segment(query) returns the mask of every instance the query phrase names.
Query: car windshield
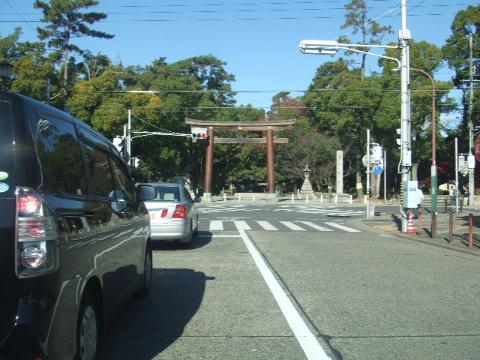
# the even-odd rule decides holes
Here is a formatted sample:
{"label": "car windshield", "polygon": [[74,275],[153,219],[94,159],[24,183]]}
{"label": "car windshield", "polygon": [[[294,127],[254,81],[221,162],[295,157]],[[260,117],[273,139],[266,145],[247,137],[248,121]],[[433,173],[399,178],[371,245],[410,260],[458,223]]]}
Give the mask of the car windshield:
{"label": "car windshield", "polygon": [[179,201],[180,199],[179,191],[177,187],[167,186],[155,186],[155,196],[154,201]]}

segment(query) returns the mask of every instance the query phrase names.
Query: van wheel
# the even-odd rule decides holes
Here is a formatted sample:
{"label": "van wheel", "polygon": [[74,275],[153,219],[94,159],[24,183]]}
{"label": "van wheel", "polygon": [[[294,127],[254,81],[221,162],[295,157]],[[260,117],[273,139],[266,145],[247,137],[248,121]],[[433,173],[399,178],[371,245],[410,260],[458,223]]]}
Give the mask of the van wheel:
{"label": "van wheel", "polygon": [[147,244],[144,263],[144,271],[142,287],[138,290],[136,295],[139,297],[148,297],[149,294],[151,290],[152,279],[153,265],[152,256],[152,252],[150,244]]}
{"label": "van wheel", "polygon": [[98,337],[98,325],[97,306],[93,296],[89,293],[86,293],[82,301],[80,308],[77,327],[77,360],[94,360],[96,356]]}

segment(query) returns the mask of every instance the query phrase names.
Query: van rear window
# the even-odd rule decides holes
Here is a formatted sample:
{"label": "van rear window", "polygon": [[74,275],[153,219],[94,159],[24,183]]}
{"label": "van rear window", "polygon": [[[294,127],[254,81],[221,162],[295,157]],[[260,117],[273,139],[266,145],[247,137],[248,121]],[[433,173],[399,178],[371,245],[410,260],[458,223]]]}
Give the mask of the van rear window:
{"label": "van rear window", "polygon": [[59,195],[69,194],[74,195],[86,195],[87,191],[85,173],[83,165],[80,146],[78,142],[74,125],[72,123],[48,116],[45,116],[39,119],[37,127],[37,150],[39,155],[42,168],[43,182],[42,187],[43,191]]}
{"label": "van rear window", "polygon": [[12,134],[11,119],[11,107],[9,102],[4,100],[0,100],[0,198],[6,198],[13,197],[14,189],[14,184],[13,179],[14,171],[13,167],[14,149]]}

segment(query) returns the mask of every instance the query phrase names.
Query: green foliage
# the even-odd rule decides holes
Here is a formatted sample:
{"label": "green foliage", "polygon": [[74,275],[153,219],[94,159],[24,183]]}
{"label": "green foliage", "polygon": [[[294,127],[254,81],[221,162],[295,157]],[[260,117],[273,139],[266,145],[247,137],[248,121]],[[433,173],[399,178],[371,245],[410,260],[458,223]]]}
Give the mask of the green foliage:
{"label": "green foliage", "polygon": [[[211,54],[193,57],[170,63],[163,57],[159,57],[146,66],[131,66],[113,65],[111,59],[102,54],[93,54],[77,47],[73,41],[81,35],[110,39],[112,35],[92,30],[89,26],[105,18],[106,14],[83,11],[99,2],[92,0],[37,0],[34,5],[43,11],[43,28],[38,29],[41,43],[20,42],[21,28],[0,39],[0,61],[9,61],[14,65],[14,78],[9,84],[10,89],[47,102],[47,83],[50,82],[50,100],[57,108],[66,105],[75,116],[90,124],[109,138],[123,134],[123,127],[127,120],[127,110],[132,109],[132,131],[190,133],[184,119],[249,122],[296,119],[296,125],[290,130],[276,133],[276,137],[288,137],[290,143],[275,145],[276,181],[300,186],[303,176],[303,169],[307,163],[312,171],[311,178],[316,188],[321,190],[334,183],[336,150],[344,149],[345,189],[354,188],[357,176],[364,174],[360,160],[365,151],[366,129],[370,129],[373,140],[387,148],[389,167],[388,179],[392,187],[398,178],[396,166],[399,154],[396,142],[396,129],[400,127],[400,74],[392,71],[397,65],[393,60],[379,59],[380,73],[365,74],[365,56],[360,67],[349,60],[341,59],[325,63],[318,68],[304,96],[296,98],[285,92],[275,94],[269,112],[249,106],[236,107],[232,85],[236,78],[225,70],[226,63]],[[456,72],[455,83],[468,78],[468,34],[474,32],[474,57],[479,58],[479,6],[472,6],[457,14],[452,25],[452,34],[442,50],[426,42],[410,41],[412,145],[414,162],[419,165],[419,179],[428,178],[431,158],[432,90],[429,78],[412,68],[417,68],[434,75],[445,59]],[[191,142],[188,137],[152,135],[133,139],[133,155],[143,160],[139,180],[168,180],[180,175],[188,175],[197,189],[203,181],[206,145]],[[252,186],[267,181],[265,145],[215,145],[214,192],[234,182]],[[451,157],[452,139],[459,129],[446,127],[439,121],[440,116],[455,110],[455,101],[447,95],[453,83],[436,81],[437,139],[439,174],[448,178],[451,169],[445,159]],[[355,43],[378,44],[390,29],[369,19],[365,0],[353,0],[345,5],[346,13],[343,29],[351,29],[352,36],[360,39]],[[238,133],[234,131],[216,131],[219,137],[250,136],[262,137],[262,133]],[[473,114],[480,113],[480,95],[476,91]],[[401,57],[397,49],[388,49],[384,55],[395,58]],[[47,45],[55,49],[51,53],[45,50]],[[150,91],[150,93],[133,93],[128,91]],[[70,56],[72,52],[82,56]]]}
{"label": "green foliage", "polygon": [[42,10],[43,14],[41,21],[46,24],[43,28],[39,27],[37,28],[39,40],[47,40],[47,45],[55,50],[52,53],[52,59],[59,62],[62,58],[63,74],[63,84],[62,84],[64,95],[68,95],[70,85],[69,80],[75,67],[70,58],[70,53],[75,53],[82,54],[83,50],[73,43],[73,39],[84,36],[109,39],[114,35],[92,29],[88,26],[106,18],[107,14],[96,12],[81,12],[85,9],[99,4],[97,0],[51,0],[47,1],[35,0],[34,7]]}
{"label": "green foliage", "polygon": [[453,80],[455,85],[461,85],[462,80],[468,79],[469,75],[469,35],[473,34],[473,57],[478,59],[480,56],[480,5],[478,6],[470,6],[465,10],[459,11],[456,15],[451,26],[452,33],[442,48],[444,59],[447,60],[449,66],[454,69],[456,74]]}
{"label": "green foliage", "polygon": [[[341,27],[341,29],[351,28],[351,34],[355,36],[358,32],[360,36],[359,44],[380,44],[385,34],[392,33],[392,30],[390,26],[382,26],[373,19],[369,18],[367,4],[365,0],[352,0],[344,6],[346,10],[345,18],[345,22]],[[367,54],[362,54],[361,71],[362,78],[365,76],[366,58]],[[346,36],[342,36],[338,38],[340,43],[350,43],[351,41]],[[370,48],[367,45],[366,47],[357,49],[368,52]],[[352,55],[356,53],[349,51],[346,55]]]}

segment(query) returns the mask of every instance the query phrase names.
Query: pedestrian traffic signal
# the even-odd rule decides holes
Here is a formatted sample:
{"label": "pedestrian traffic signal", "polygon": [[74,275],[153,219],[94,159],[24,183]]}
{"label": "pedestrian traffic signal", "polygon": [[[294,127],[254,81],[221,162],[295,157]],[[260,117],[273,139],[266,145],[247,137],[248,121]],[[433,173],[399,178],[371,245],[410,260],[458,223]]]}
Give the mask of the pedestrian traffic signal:
{"label": "pedestrian traffic signal", "polygon": [[123,136],[119,136],[117,135],[112,141],[112,142],[115,147],[120,153],[123,156],[125,150],[126,144],[125,138]]}
{"label": "pedestrian traffic signal", "polygon": [[401,130],[402,129],[398,128],[397,127],[396,132],[398,136],[399,134],[400,138],[397,138],[396,141],[397,145],[401,146]]}
{"label": "pedestrian traffic signal", "polygon": [[141,163],[141,160],[137,157],[135,157],[131,159],[132,166],[134,169],[138,169]]}

